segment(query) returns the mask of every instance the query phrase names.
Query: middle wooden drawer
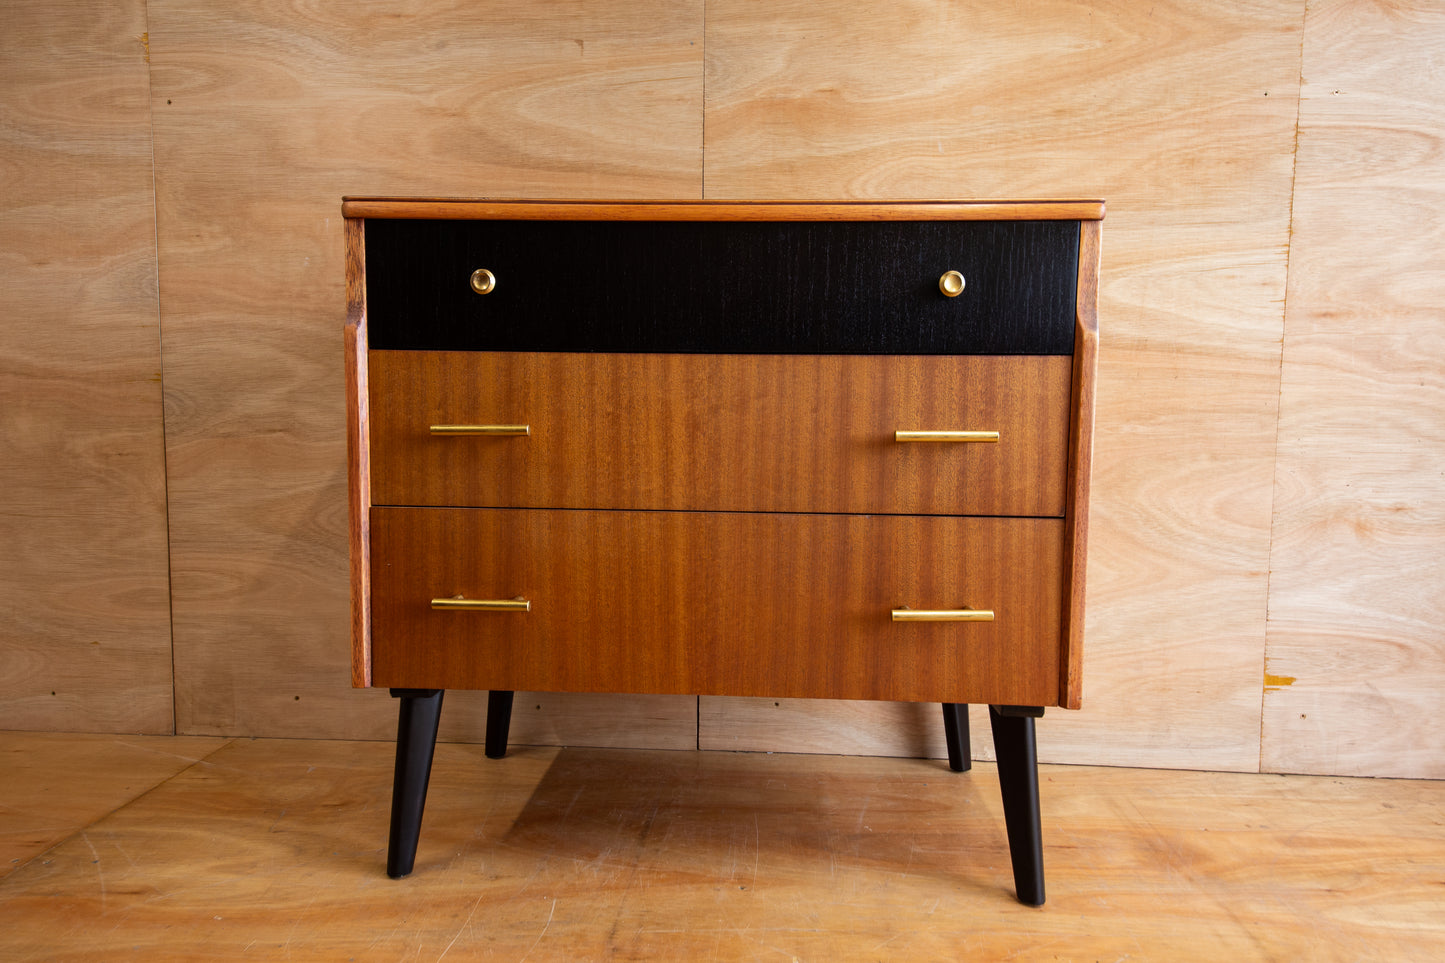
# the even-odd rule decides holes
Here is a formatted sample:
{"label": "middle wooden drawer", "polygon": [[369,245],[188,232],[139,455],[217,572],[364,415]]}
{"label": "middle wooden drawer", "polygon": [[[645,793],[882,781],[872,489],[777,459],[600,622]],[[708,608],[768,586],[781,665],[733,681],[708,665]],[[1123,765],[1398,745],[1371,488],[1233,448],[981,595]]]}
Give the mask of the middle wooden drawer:
{"label": "middle wooden drawer", "polygon": [[[1064,510],[1071,362],[1068,356],[893,356],[519,353],[372,351],[369,360],[372,503],[379,505],[579,508],[984,515],[1062,517]],[[997,432],[997,441],[898,441],[896,431]],[[434,430],[488,425],[527,426],[526,435],[448,434]]]}

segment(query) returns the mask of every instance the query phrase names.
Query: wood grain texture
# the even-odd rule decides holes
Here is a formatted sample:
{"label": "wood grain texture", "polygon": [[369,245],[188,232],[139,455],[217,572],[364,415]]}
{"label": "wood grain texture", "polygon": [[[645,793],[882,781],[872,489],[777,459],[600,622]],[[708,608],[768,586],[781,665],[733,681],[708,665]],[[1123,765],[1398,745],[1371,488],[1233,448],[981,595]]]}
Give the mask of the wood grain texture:
{"label": "wood grain texture", "polygon": [[962,776],[936,762],[780,755],[576,750],[517,750],[501,761],[485,759],[480,746],[439,746],[415,875],[400,883],[383,875],[392,747],[382,744],[249,739],[234,742],[0,882],[0,953],[8,960],[334,959],[673,960],[1039,959],[1431,960],[1445,938],[1437,893],[1445,862],[1440,810],[1445,783],[1045,766],[1040,778],[1050,902],[1041,911],[1014,903],[996,775],[987,763]]}
{"label": "wood grain texture", "polygon": [[[748,698],[703,696],[698,706],[699,748],[705,750],[738,751],[769,751],[793,753],[947,759],[941,706],[935,703],[797,699],[765,697]],[[974,758],[992,758],[986,706],[970,707],[971,748]]]}
{"label": "wood grain texture", "polygon": [[1078,275],[1077,316],[1072,375],[1066,512],[1064,640],[1067,657],[1061,664],[1060,702],[1063,707],[1077,710],[1081,705],[1088,535],[1088,509],[1092,467],[1099,330],[1097,315],[1099,261],[1101,239],[1098,223],[1082,223]]}
{"label": "wood grain texture", "polygon": [[[551,745],[679,750],[696,748],[697,697],[691,696],[518,691],[515,695],[510,745]],[[483,743],[487,712],[487,691],[453,690],[447,692],[438,737],[440,743]],[[385,688],[349,689],[346,710],[373,725],[377,740],[395,742],[399,702]]]}
{"label": "wood grain texture", "polygon": [[185,732],[385,737],[394,732],[395,710],[389,699],[349,691],[345,389],[337,358],[345,299],[341,196],[348,194],[669,197],[698,195],[701,172],[701,3],[530,4],[441,2],[336,10],[283,0],[224,8],[191,0],[155,0],[149,6],[166,380],[166,425],[170,481],[178,717]]}
{"label": "wood grain texture", "polygon": [[368,335],[366,320],[365,233],[363,224],[356,220],[346,220],[347,319],[344,334],[344,365],[346,384],[348,491],[350,564],[351,660],[353,686],[362,687],[370,685],[370,553],[369,510],[372,503],[371,482]]}
{"label": "wood grain texture", "polygon": [[1063,715],[1040,746],[1051,758],[1090,762],[1251,770],[1258,766],[1260,703],[1286,259],[1303,2],[1105,6],[1056,0],[1024,6],[908,2],[881,7],[793,2],[771,4],[764,22],[750,3],[716,0],[707,6],[706,198],[822,198],[1088,196],[1108,198],[1109,214],[1099,291],[1099,353],[1087,600],[1088,666],[1081,713]]}
{"label": "wood grain texture", "polygon": [[[388,352],[371,355],[372,503],[398,505],[1053,516],[1064,515],[1071,359],[1064,357],[967,357]],[[998,430],[997,443],[898,443],[893,436],[898,429]],[[497,423],[528,424],[527,437],[433,436],[430,425]]]}
{"label": "wood grain texture", "polygon": [[144,58],[145,3],[6,4],[0,42],[0,430],[0,726],[11,728],[165,733],[173,731],[164,470],[147,70]]}
{"label": "wood grain texture", "polygon": [[224,738],[192,737],[0,732],[0,771],[4,772],[4,788],[0,795],[0,879],[138,797],[225,744]]}
{"label": "wood grain texture", "polygon": [[[366,222],[369,341],[373,350],[444,350],[786,354],[1060,355],[1072,352],[1079,221],[862,221],[797,223],[726,220],[710,222],[485,221],[370,219]],[[939,282],[952,269],[968,282],[956,298],[943,295]],[[469,281],[480,267],[492,273],[488,294],[479,297]]]}
{"label": "wood grain texture", "polygon": [[795,221],[914,220],[1099,220],[1104,216],[1104,201],[1030,201],[1026,200],[796,203],[785,201],[724,202],[714,201],[654,201],[637,203],[581,201],[514,201],[466,199],[358,198],[348,197],[343,200],[343,215],[358,218],[570,220],[664,221],[719,220]]}
{"label": "wood grain texture", "polygon": [[[373,512],[373,684],[400,687],[791,696],[1057,705],[1063,520],[725,513],[376,508]],[[906,623],[890,621],[892,609],[994,609],[994,622]],[[529,599],[531,611],[485,613],[433,610],[431,599]]]}
{"label": "wood grain texture", "polygon": [[[839,755],[890,756],[944,759],[948,757],[939,703],[844,701],[827,702],[809,699],[702,697],[699,707],[699,748],[730,751],[759,751]],[[1058,735],[1066,732],[1075,715],[1067,711],[1048,712],[1037,724],[1038,759],[1069,759],[1074,751]],[[970,704],[971,754],[975,760],[994,761],[987,704]]]}
{"label": "wood grain texture", "polygon": [[[703,119],[706,114],[706,198],[1108,197],[1088,602],[1089,673],[1083,713],[1050,715],[1041,745],[1045,758],[1170,766],[1257,767],[1269,529],[1276,535],[1268,676],[1296,683],[1264,695],[1266,768],[1407,764],[1436,772],[1440,750],[1418,747],[1438,675],[1439,574],[1426,547],[1438,533],[1435,311],[1438,297],[1437,29],[1427,7],[1325,3],[1311,8],[1279,473],[1273,455],[1304,1],[1114,7],[1052,1],[1023,7],[907,2],[872,11],[838,3],[708,4],[705,66],[702,4],[390,5],[338,12],[283,0],[224,10],[192,0],[153,0],[149,5],[10,5],[0,71],[4,335],[0,539],[10,550],[2,578],[6,726],[168,727],[162,478],[156,447],[155,283],[143,130],[144,37],[151,48],[170,449],[176,528],[181,717],[193,731],[388,737],[396,715],[386,694],[348,692],[342,378],[334,363],[343,294],[342,194],[686,199],[704,194]],[[1344,456],[1383,420],[1424,453],[1370,443],[1379,474]],[[449,699],[443,735],[480,738],[473,693]],[[1384,685],[1364,693],[1350,681],[1378,669]]]}
{"label": "wood grain texture", "polygon": [[[630,695],[523,691],[515,694],[508,745],[633,748],[696,750],[697,698],[690,696],[658,695]],[[443,736],[447,735],[455,705],[466,699],[478,704],[485,701],[485,693],[459,691],[447,693],[443,721]],[[472,737],[454,741],[481,741]],[[484,722],[484,707],[479,721]]]}
{"label": "wood grain texture", "polygon": [[1445,706],[1445,471],[1445,214],[1445,10],[1435,3],[1330,3],[1312,4],[1308,20],[1284,362],[1261,765],[1267,770],[1445,777],[1445,761],[1437,721]]}

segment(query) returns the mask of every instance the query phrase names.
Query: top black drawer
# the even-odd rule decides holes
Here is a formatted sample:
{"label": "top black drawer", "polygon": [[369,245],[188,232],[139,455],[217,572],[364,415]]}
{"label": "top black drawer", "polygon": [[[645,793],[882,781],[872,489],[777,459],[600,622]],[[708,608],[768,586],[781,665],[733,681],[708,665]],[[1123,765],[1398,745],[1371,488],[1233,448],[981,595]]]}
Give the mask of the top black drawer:
{"label": "top black drawer", "polygon": [[[1078,221],[682,222],[367,219],[365,237],[369,344],[374,349],[447,350],[859,354],[1071,354],[1073,343],[1079,228]],[[967,279],[961,296],[946,298],[939,290],[939,277],[954,269]],[[474,293],[469,280],[478,267],[493,272],[496,287],[485,296]]]}

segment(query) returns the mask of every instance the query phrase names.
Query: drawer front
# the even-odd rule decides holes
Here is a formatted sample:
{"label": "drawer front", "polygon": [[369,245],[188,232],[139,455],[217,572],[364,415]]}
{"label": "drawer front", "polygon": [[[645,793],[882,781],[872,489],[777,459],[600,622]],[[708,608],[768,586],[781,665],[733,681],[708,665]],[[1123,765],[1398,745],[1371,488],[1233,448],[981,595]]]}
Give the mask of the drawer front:
{"label": "drawer front", "polygon": [[[1073,343],[1079,236],[1077,221],[771,222],[435,221],[382,219],[366,221],[368,325],[373,348],[404,350],[606,351],[864,354],[1070,354]],[[964,276],[963,293],[949,298],[940,291],[940,278],[951,270]],[[481,296],[470,285],[476,269],[490,271],[495,284]]]}
{"label": "drawer front", "polygon": [[[371,511],[373,596],[373,683],[378,686],[819,697],[1044,705],[1058,705],[1063,522],[1055,519],[1023,519],[727,513],[376,508]],[[994,621],[895,622],[893,609],[993,610]],[[527,600],[530,612],[432,608],[432,599]]]}
{"label": "drawer front", "polygon": [[[1063,516],[1071,365],[1068,357],[924,357],[547,354],[375,351],[369,360],[373,505],[394,505]],[[898,442],[897,430],[997,431],[998,441]],[[431,426],[527,424],[527,436],[433,435]]]}

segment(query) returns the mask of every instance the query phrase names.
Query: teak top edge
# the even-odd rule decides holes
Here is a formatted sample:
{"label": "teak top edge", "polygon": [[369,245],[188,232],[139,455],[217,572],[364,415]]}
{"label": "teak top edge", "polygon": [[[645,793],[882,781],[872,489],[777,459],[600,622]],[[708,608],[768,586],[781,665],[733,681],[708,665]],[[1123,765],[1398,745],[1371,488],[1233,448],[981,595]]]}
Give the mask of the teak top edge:
{"label": "teak top edge", "polygon": [[1103,200],[910,201],[793,202],[789,201],[575,201],[555,200],[533,201],[359,197],[343,197],[342,212],[345,218],[468,220],[538,219],[672,221],[709,220],[767,221],[982,220],[1102,220],[1106,211]]}

